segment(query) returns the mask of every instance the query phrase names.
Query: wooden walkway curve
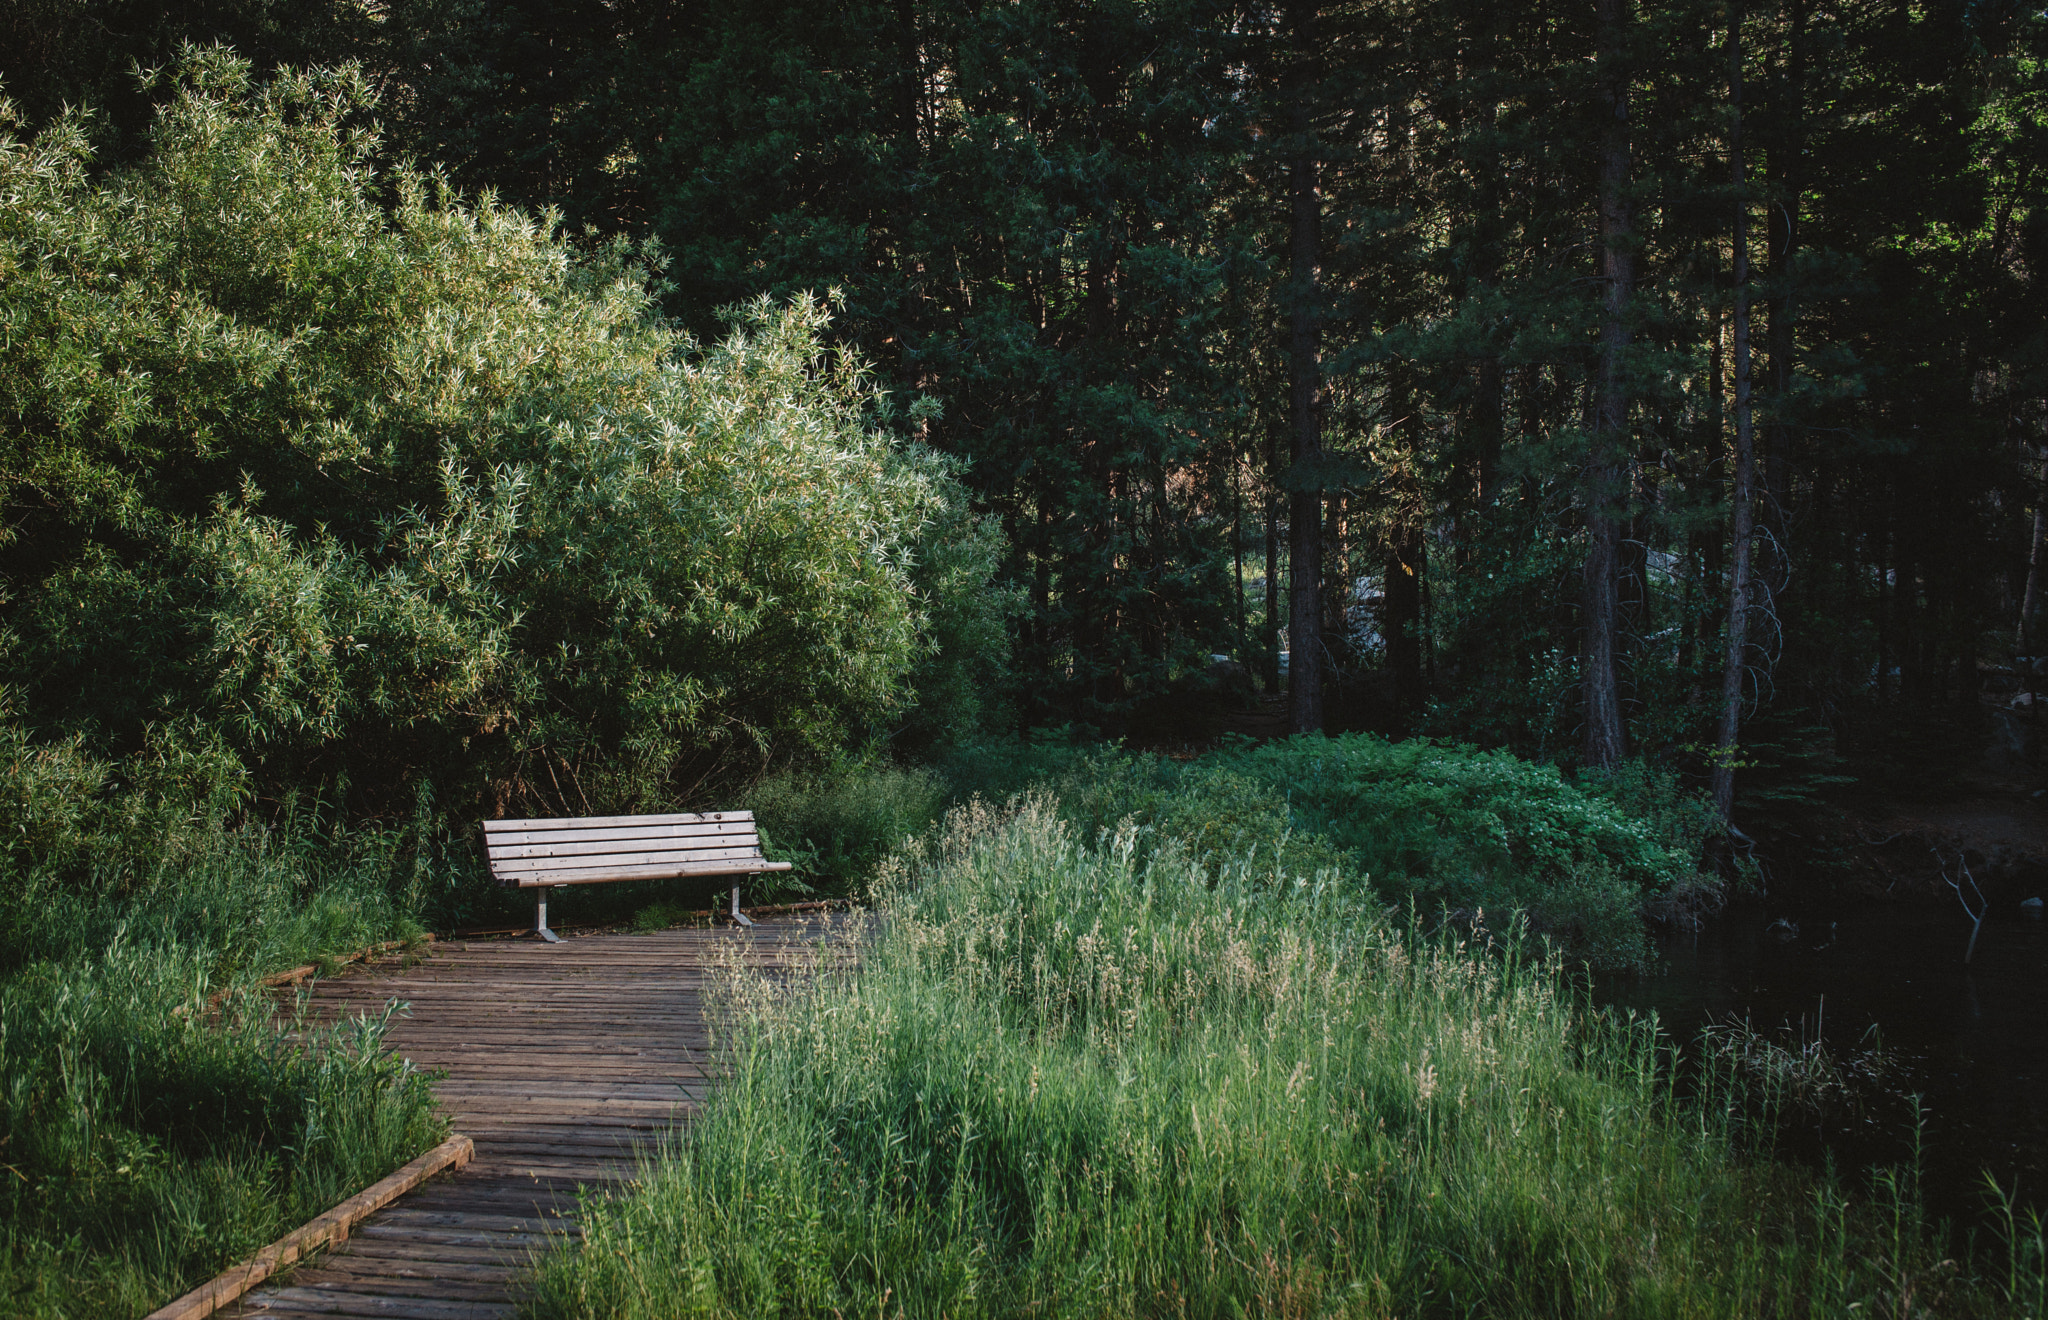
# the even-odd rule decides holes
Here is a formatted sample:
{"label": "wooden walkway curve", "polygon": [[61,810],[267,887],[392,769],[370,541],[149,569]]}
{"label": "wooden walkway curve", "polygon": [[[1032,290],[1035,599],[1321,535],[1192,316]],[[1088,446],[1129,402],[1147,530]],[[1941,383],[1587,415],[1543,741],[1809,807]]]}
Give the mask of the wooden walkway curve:
{"label": "wooden walkway curve", "polygon": [[312,1001],[320,1019],[381,1012],[392,998],[410,1003],[409,1016],[394,1017],[386,1040],[421,1068],[446,1071],[435,1087],[454,1129],[473,1137],[477,1153],[467,1169],[435,1180],[362,1223],[348,1243],[217,1313],[222,1316],[389,1317],[411,1320],[482,1320],[513,1315],[525,1261],[556,1234],[573,1234],[576,1190],[617,1186],[632,1175],[636,1148],[688,1116],[717,1075],[703,1012],[703,989],[723,959],[768,972],[813,966],[835,923],[829,920],[763,922],[751,931],[724,929],[573,937],[558,945],[531,941],[443,942],[421,964],[356,968],[315,986]]}

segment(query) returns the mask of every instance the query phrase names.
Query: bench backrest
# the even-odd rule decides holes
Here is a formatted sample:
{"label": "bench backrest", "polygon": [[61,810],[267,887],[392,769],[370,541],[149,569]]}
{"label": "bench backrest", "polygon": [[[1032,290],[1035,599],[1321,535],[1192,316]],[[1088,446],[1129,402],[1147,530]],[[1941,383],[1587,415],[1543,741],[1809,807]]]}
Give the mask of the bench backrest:
{"label": "bench backrest", "polygon": [[531,887],[704,875],[745,874],[789,869],[789,863],[770,863],[763,856],[751,811],[717,813],[486,821],[484,826],[488,858],[493,877],[506,886]]}

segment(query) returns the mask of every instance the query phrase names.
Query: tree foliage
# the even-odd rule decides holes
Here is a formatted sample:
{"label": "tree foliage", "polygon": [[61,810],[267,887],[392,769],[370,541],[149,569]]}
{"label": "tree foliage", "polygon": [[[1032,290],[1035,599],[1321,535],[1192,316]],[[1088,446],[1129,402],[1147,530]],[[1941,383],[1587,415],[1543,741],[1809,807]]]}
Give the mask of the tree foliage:
{"label": "tree foliage", "polygon": [[809,299],[743,304],[723,340],[698,342],[659,314],[656,253],[615,241],[578,252],[539,219],[485,197],[465,201],[440,176],[378,165],[361,73],[289,73],[256,85],[245,62],[210,51],[179,67],[142,165],[95,175],[87,119],[70,115],[32,139],[0,139],[0,508],[0,635],[19,713],[44,737],[77,737],[95,755],[132,754],[166,730],[220,738],[261,795],[338,776],[372,798],[425,777],[507,808],[589,810],[659,801],[783,751],[838,745],[903,707],[911,670],[932,667],[935,637],[973,646],[1002,601],[985,589],[991,530],[969,514],[947,462],[888,430],[890,406],[853,353],[827,348],[828,309]]}

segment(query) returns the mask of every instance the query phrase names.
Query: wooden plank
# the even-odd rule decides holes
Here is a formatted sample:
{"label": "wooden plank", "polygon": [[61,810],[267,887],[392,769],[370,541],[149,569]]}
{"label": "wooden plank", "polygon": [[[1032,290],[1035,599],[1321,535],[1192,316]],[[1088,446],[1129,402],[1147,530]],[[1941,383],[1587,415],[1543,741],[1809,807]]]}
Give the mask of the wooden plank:
{"label": "wooden plank", "polygon": [[406,1320],[509,1320],[517,1314],[513,1302],[484,1302],[406,1298],[361,1297],[289,1287],[267,1291],[260,1303],[262,1313],[358,1317],[402,1317]]}
{"label": "wooden plank", "polygon": [[508,859],[492,858],[491,869],[500,880],[522,873],[579,868],[606,868],[618,866],[675,864],[686,865],[715,862],[765,860],[758,847],[748,846],[678,848],[670,847],[539,855]]}
{"label": "wooden plank", "polygon": [[791,863],[763,862],[744,866],[713,864],[697,866],[672,865],[644,867],[616,867],[589,874],[573,871],[562,871],[536,878],[504,879],[503,883],[520,887],[541,887],[557,885],[636,880],[679,878],[694,875],[742,875],[791,870]]}
{"label": "wooden plank", "polygon": [[567,877],[617,873],[625,878],[653,880],[688,875],[748,875],[776,868],[755,849],[723,849],[696,852],[620,853],[553,859],[526,859],[492,865],[492,876],[502,884],[527,883],[568,883]]}
{"label": "wooden plank", "polygon": [[[493,1200],[472,1203],[479,1213],[516,1213],[529,1217],[542,1217],[554,1225],[557,1231],[565,1231],[574,1226],[575,1201],[568,1192],[557,1194],[544,1189],[537,1193],[543,1203],[537,1203],[534,1195],[501,1201]],[[327,1255],[326,1260],[336,1262],[361,1259],[356,1250],[358,1239],[352,1238],[348,1251]],[[389,1247],[397,1240],[380,1239]],[[471,1262],[485,1264],[491,1262]]]}
{"label": "wooden plank", "polygon": [[752,822],[736,821],[697,825],[662,825],[600,829],[576,829],[502,832],[487,836],[486,843],[491,856],[501,856],[522,847],[555,847],[623,841],[632,842],[646,841],[671,842],[688,840],[753,839],[759,837]]}
{"label": "wooden plank", "polygon": [[644,848],[623,844],[606,844],[575,852],[539,853],[518,857],[495,857],[489,862],[493,873],[501,878],[509,873],[530,870],[582,866],[587,867],[671,862],[684,863],[735,860],[766,860],[758,846],[749,841],[700,845],[650,844]]}
{"label": "wooden plank", "polygon": [[[481,1213],[509,1214],[521,1217],[541,1218],[564,1228],[572,1224],[577,1207],[573,1197],[567,1193],[558,1193],[536,1184],[527,1183],[528,1190],[516,1192],[508,1188],[501,1193],[473,1193],[459,1200],[438,1201],[423,1205],[422,1209],[466,1208]],[[352,1255],[335,1255],[332,1260],[352,1259]]]}
{"label": "wooden plank", "polygon": [[625,1078],[598,1080],[594,1079],[534,1077],[529,1069],[525,1076],[511,1075],[495,1077],[449,1077],[442,1079],[437,1092],[453,1097],[516,1092],[523,1095],[599,1100],[607,1099],[672,1100],[679,1086],[678,1080],[664,1077]]}
{"label": "wooden plank", "polygon": [[[555,1191],[526,1179],[521,1180],[533,1190],[520,1197],[482,1201],[435,1201],[441,1207],[472,1204],[478,1214],[498,1214],[548,1222],[551,1234],[574,1236],[582,1231],[575,1222],[575,1197],[568,1191]],[[422,1242],[410,1234],[395,1236],[372,1236],[366,1228],[348,1240],[348,1251],[328,1258],[332,1261],[357,1258],[356,1248],[388,1255],[429,1248],[440,1250],[447,1242]]]}
{"label": "wooden plank", "polygon": [[517,1273],[517,1266],[510,1263],[491,1263],[436,1261],[428,1263],[362,1256],[352,1251],[330,1254],[318,1264],[294,1275],[294,1282],[304,1282],[314,1277],[323,1276],[338,1280],[351,1278],[380,1279],[434,1278],[440,1280],[503,1284]]}
{"label": "wooden plank", "polygon": [[366,1297],[377,1296],[502,1303],[507,1299],[507,1278],[462,1279],[442,1270],[413,1272],[408,1274],[366,1273],[334,1270],[324,1266],[297,1270],[292,1277],[292,1287],[324,1293]]}
{"label": "wooden plank", "polygon": [[[711,1076],[692,1073],[651,1074],[646,1070],[614,1069],[595,1070],[593,1081],[624,1083],[643,1082],[665,1086],[670,1096],[702,1086],[714,1080]],[[477,1081],[494,1083],[516,1081],[521,1075],[510,1066],[485,1069],[473,1064],[464,1068],[465,1076]],[[415,1057],[413,1062],[424,1069],[428,1063]],[[562,1094],[579,1094],[566,1091]]]}
{"label": "wooden plank", "polygon": [[331,1259],[355,1262],[363,1269],[394,1271],[425,1268],[444,1263],[460,1270],[494,1270],[509,1276],[520,1270],[524,1252],[509,1252],[501,1245],[474,1246],[396,1238],[387,1240],[359,1236],[351,1239],[346,1256],[336,1256]]}
{"label": "wooden plank", "polygon": [[494,863],[520,859],[598,854],[614,852],[703,850],[724,847],[737,847],[759,851],[759,836],[750,829],[732,829],[713,833],[686,835],[622,835],[618,837],[580,837],[557,840],[546,839],[516,844],[501,844],[494,840],[488,853]]}
{"label": "wooden plank", "polygon": [[[348,1252],[353,1256],[358,1250],[386,1255],[423,1251],[498,1252],[509,1243],[537,1242],[580,1235],[581,1229],[575,1219],[550,1207],[543,1217],[552,1225],[546,1233],[514,1234],[485,1230],[446,1228],[428,1231],[417,1228],[400,1232],[375,1222],[364,1226],[351,1237]],[[565,1206],[573,1207],[573,1188],[557,1193],[522,1177],[527,1186],[540,1188],[540,1195],[559,1198]],[[499,1258],[493,1257],[480,1263],[504,1263]]]}
{"label": "wooden plank", "polygon": [[347,1238],[350,1228],[437,1173],[463,1167],[475,1152],[470,1138],[457,1134],[377,1183],[180,1298],[151,1313],[145,1320],[199,1320],[238,1298],[279,1269],[294,1262],[312,1250]]}
{"label": "wooden plank", "polygon": [[[479,1144],[493,1160],[509,1153],[519,1145],[544,1141],[569,1129],[582,1128],[600,1132],[622,1144],[645,1140],[651,1133],[658,1135],[668,1127],[667,1121],[625,1113],[574,1115],[526,1112],[473,1113],[459,1114],[466,1125],[482,1129]],[[681,1106],[686,1112],[673,1117],[686,1118],[692,1106]]]}
{"label": "wooden plank", "polygon": [[540,1218],[466,1213],[457,1211],[412,1210],[399,1206],[380,1218],[380,1227],[414,1227],[422,1229],[481,1231],[546,1235],[560,1230],[559,1225],[550,1220]]}
{"label": "wooden plank", "polygon": [[752,821],[751,810],[706,813],[684,813],[597,817],[547,818],[488,820],[482,823],[486,834],[493,834],[541,829],[584,828],[598,828],[652,824],[689,824],[728,821]]}

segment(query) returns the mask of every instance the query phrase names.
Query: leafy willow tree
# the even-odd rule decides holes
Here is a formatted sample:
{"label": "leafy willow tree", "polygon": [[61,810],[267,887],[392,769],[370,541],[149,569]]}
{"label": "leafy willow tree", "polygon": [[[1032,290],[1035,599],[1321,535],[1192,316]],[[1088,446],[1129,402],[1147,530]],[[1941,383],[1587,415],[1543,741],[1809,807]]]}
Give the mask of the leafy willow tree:
{"label": "leafy willow tree", "polygon": [[[913,669],[937,690],[970,688],[985,657],[935,654],[935,639],[981,645],[1001,604],[986,588],[995,544],[938,455],[891,436],[888,405],[853,354],[826,348],[827,311],[813,302],[746,304],[723,340],[700,344],[658,314],[653,254],[617,242],[580,255],[526,212],[454,196],[437,176],[376,166],[370,94],[359,72],[286,74],[258,86],[242,60],[196,52],[175,73],[143,164],[96,177],[85,120],[68,116],[29,140],[0,136],[0,648],[15,714],[37,734],[106,757],[171,739],[214,747],[216,771],[267,797],[306,783],[342,780],[372,806],[425,780],[498,809],[592,811],[675,799],[780,752],[837,746],[904,719]],[[911,720],[941,733],[961,712],[929,709]]]}

